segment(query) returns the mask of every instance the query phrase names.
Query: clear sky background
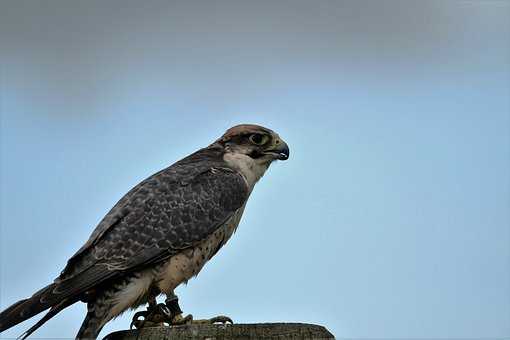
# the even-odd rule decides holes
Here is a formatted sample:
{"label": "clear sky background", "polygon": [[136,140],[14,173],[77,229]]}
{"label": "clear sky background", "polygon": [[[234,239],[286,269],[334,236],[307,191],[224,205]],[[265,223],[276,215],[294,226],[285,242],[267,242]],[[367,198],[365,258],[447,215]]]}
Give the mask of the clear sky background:
{"label": "clear sky background", "polygon": [[[228,127],[241,123],[258,123],[277,131],[289,144],[292,158],[273,166],[256,187],[237,233],[197,277],[178,291],[184,311],[201,318],[225,313],[238,322],[303,322],[323,324],[339,338],[510,338],[510,1],[502,1],[118,1],[5,1],[0,2],[1,61],[0,192],[1,196],[0,305],[2,309],[51,282],[115,202],[140,180],[218,138]],[[85,304],[77,304],[58,315],[35,334],[35,338],[73,338],[85,314]],[[132,312],[107,325],[100,336],[128,327]],[[36,318],[1,334],[2,339],[19,336]]]}

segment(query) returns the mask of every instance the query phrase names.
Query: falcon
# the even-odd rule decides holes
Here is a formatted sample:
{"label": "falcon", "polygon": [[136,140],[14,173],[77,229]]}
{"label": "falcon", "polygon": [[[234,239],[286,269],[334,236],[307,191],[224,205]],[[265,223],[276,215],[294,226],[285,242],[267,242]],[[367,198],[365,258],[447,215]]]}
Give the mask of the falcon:
{"label": "falcon", "polygon": [[[194,322],[232,322],[228,317],[220,316],[207,320],[194,320],[191,315],[184,317],[174,291],[176,287],[197,275],[204,266],[230,238],[237,228],[249,197],[255,185],[274,161],[289,159],[289,149],[286,143],[272,130],[256,125],[243,124],[230,128],[216,141],[149,177],[130,190],[105,216],[82,247],[69,259],[65,268],[54,282],[38,291],[29,298],[18,301],[0,313],[0,332],[5,330],[43,311],[48,310],[44,317],[22,335],[23,340],[63,309],[79,301],[87,303],[87,314],[77,334],[76,339],[96,339],[105,324],[125,311],[148,303],[147,311],[136,312],[131,326],[140,327],[158,324],[175,325]],[[157,304],[156,297],[162,294],[166,295],[165,303]]]}

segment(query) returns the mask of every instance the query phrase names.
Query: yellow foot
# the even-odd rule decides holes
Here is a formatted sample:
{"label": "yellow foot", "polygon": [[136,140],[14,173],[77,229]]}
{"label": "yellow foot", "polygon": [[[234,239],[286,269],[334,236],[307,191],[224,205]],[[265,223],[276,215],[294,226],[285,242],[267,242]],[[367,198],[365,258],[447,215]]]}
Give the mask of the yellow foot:
{"label": "yellow foot", "polygon": [[174,317],[172,321],[171,326],[183,325],[188,324],[215,324],[217,323],[226,324],[228,323],[233,324],[233,323],[232,319],[226,316],[221,315],[208,319],[200,319],[194,320],[192,315],[188,315],[185,317],[182,316],[182,314],[179,314]]}

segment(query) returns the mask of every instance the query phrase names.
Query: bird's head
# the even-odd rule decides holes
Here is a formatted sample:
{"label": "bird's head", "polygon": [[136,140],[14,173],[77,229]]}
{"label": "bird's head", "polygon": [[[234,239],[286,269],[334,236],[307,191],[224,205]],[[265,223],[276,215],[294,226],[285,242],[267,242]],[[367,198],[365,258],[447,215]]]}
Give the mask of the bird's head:
{"label": "bird's head", "polygon": [[246,155],[258,163],[270,163],[275,160],[287,160],[289,157],[289,149],[286,143],[282,140],[278,134],[271,130],[261,126],[249,124],[244,124],[235,126],[227,130],[221,138],[215,141],[223,146],[226,153],[233,153],[241,155]]}
{"label": "bird's head", "polygon": [[271,163],[276,160],[287,160],[289,157],[289,149],[286,143],[280,138],[278,134],[271,130],[258,125],[244,124],[229,128],[223,136],[218,139],[213,145],[219,145],[223,152],[223,159],[229,166],[243,174],[251,188],[261,178]]}

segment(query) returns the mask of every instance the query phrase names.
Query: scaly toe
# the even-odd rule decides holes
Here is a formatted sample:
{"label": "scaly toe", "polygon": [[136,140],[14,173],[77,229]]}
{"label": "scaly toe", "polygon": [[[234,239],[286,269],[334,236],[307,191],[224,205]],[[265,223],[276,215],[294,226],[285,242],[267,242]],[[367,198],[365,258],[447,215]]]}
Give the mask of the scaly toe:
{"label": "scaly toe", "polygon": [[209,319],[193,319],[193,316],[190,314],[184,317],[182,314],[178,314],[173,317],[172,322],[168,322],[170,326],[176,326],[190,324],[218,324],[216,323],[226,324],[228,323],[233,324],[233,320],[229,317],[222,315],[217,316]]}
{"label": "scaly toe", "polygon": [[180,325],[189,324],[193,322],[193,316],[190,314],[184,317],[183,318],[182,314],[177,314],[177,315],[173,317],[172,321],[169,323],[171,326],[176,325]]}
{"label": "scaly toe", "polygon": [[233,320],[229,317],[223,315],[219,315],[219,316],[214,317],[208,320],[212,324],[219,323],[226,324],[228,323],[233,324]]}

